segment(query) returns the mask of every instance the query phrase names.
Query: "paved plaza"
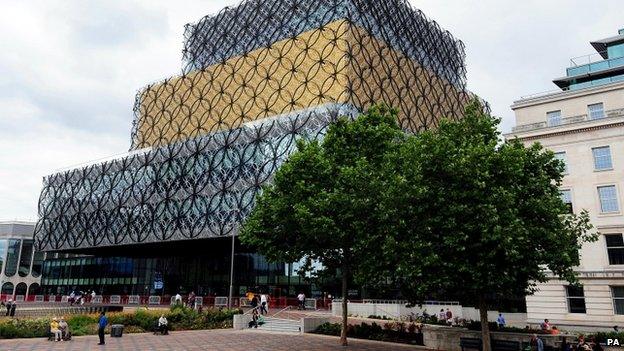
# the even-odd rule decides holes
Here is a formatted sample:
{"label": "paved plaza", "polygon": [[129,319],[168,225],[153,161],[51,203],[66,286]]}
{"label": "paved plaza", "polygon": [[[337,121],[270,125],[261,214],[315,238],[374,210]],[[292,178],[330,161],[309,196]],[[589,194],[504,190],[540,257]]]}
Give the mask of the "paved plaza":
{"label": "paved plaza", "polygon": [[[107,344],[103,346],[97,346],[97,336],[90,336],[76,337],[70,342],[50,342],[43,338],[0,340],[0,350],[23,351],[60,350],[67,351],[104,350],[125,351],[145,351],[196,350],[259,351],[261,350],[282,351],[298,350],[296,351],[346,350],[339,345],[339,339],[335,337],[305,334],[306,335],[252,331],[236,331],[230,329],[222,330],[184,331],[173,332],[167,336],[154,335],[150,333],[132,334],[127,334],[120,338],[106,338]],[[348,350],[379,351],[392,350],[424,350],[424,347],[413,346],[354,339],[350,339]]]}

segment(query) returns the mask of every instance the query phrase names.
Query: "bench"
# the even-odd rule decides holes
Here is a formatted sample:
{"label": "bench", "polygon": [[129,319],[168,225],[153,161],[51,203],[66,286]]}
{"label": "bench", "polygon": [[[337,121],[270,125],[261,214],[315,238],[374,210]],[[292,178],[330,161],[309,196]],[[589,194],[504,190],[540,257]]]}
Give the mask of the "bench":
{"label": "bench", "polygon": [[481,339],[477,338],[469,338],[461,337],[460,340],[460,346],[462,350],[463,351],[467,349],[483,350],[482,349],[482,343]]}
{"label": "bench", "polygon": [[520,342],[516,341],[502,340],[497,340],[493,339],[492,342],[492,350],[495,351],[518,351],[520,348]]}

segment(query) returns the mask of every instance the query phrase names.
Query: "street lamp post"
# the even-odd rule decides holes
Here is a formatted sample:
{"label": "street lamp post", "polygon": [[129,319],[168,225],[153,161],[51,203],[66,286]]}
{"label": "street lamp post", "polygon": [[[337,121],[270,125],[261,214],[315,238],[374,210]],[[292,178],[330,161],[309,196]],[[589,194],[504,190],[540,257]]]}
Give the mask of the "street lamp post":
{"label": "street lamp post", "polygon": [[231,246],[231,253],[230,274],[230,279],[229,277],[230,282],[228,300],[228,304],[227,302],[228,309],[231,309],[232,305],[233,290],[234,270],[234,264],[235,246],[235,242],[236,230],[234,230],[232,235]]}

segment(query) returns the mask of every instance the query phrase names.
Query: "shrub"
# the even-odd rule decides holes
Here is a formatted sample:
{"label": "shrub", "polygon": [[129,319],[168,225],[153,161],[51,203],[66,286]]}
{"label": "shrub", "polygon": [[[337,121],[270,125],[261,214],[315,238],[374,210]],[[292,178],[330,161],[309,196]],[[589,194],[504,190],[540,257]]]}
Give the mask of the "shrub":
{"label": "shrub", "polygon": [[[152,331],[162,313],[168,319],[170,330],[205,329],[211,329],[232,328],[232,316],[243,312],[239,309],[230,310],[206,309],[201,312],[182,306],[174,306],[168,311],[138,309],[133,312],[115,312],[107,315],[110,324],[124,324],[124,331],[129,333]],[[50,322],[50,318],[41,318],[37,319],[8,319],[0,320],[0,338],[19,338],[46,337]],[[72,334],[76,336],[97,334],[97,323],[99,318],[99,314],[84,314],[82,315],[70,315],[66,319]]]}

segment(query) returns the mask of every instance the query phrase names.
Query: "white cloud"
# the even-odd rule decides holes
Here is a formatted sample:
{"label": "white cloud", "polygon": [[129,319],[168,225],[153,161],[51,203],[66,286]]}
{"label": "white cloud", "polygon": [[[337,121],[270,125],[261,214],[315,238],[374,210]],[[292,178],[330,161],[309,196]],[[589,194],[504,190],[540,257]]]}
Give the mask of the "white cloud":
{"label": "white cloud", "polygon": [[[42,177],[57,169],[124,152],[129,146],[134,95],[143,85],[180,72],[183,25],[239,1],[155,1],[39,1],[4,2],[0,14],[0,145],[0,219],[35,218]],[[591,52],[590,40],[613,35],[624,25],[621,21],[624,5],[622,1],[513,1],[411,0],[413,4],[466,44],[469,88],[491,103],[494,114],[503,117],[502,131],[508,131],[514,123],[509,105],[521,95],[556,88],[549,80],[563,74],[570,57]]]}

